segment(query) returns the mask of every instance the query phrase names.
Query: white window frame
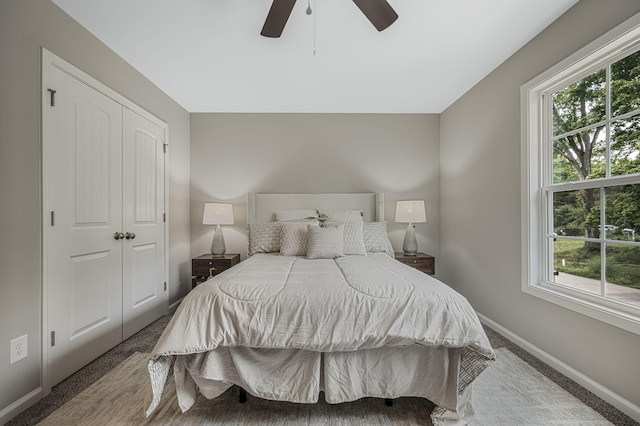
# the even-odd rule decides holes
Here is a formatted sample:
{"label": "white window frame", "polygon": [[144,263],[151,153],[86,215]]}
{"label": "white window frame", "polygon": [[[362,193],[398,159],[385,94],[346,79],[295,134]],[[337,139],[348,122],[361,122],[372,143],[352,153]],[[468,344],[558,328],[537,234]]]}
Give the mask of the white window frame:
{"label": "white window frame", "polygon": [[[521,115],[522,227],[522,291],[528,294],[640,335],[640,307],[635,307],[547,281],[546,277],[550,261],[543,246],[548,240],[548,229],[549,205],[544,198],[542,187],[545,181],[542,177],[550,175],[548,156],[544,142],[549,131],[544,116],[550,93],[567,86],[567,82],[587,76],[602,68],[602,64],[616,58],[627,56],[640,46],[640,14],[637,14],[558,64],[521,86]],[[595,183],[582,181],[572,185],[577,189]],[[621,177],[620,184],[624,184],[626,177]],[[572,188],[570,183],[565,189]]]}

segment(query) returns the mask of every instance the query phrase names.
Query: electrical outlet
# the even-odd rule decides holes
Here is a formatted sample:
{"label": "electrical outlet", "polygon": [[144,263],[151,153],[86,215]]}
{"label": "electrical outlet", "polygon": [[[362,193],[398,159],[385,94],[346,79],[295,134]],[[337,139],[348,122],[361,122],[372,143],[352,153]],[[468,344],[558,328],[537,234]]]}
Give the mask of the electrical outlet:
{"label": "electrical outlet", "polygon": [[28,353],[28,335],[24,335],[10,341],[10,365],[22,359],[27,357]]}

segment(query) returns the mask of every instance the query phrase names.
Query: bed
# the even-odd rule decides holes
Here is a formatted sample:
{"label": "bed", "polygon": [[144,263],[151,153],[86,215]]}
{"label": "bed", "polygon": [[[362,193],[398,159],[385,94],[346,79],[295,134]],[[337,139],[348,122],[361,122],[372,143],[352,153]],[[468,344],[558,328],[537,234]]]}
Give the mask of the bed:
{"label": "bed", "polygon": [[495,360],[495,355],[472,307],[463,297],[440,281],[395,260],[384,222],[384,196],[379,193],[358,194],[248,194],[248,259],[199,285],[186,296],[151,353],[148,366],[151,384],[147,407],[147,416],[158,406],[166,380],[172,370],[179,407],[185,412],[193,405],[198,392],[212,400],[235,384],[255,397],[300,403],[315,403],[322,395],[328,403],[343,403],[366,397],[392,399],[405,396],[425,397],[436,405],[430,418],[435,425],[467,424],[473,414],[471,392],[473,380]]}

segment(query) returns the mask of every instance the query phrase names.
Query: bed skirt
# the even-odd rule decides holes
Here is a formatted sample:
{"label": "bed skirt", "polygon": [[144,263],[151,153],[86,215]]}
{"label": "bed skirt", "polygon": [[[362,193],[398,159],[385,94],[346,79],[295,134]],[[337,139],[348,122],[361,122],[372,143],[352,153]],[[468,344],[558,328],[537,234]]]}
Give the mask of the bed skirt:
{"label": "bed skirt", "polygon": [[[263,399],[301,403],[317,403],[322,390],[326,402],[333,404],[353,401],[366,397],[393,399],[401,397],[421,397],[433,402],[436,406],[431,416],[434,425],[450,425],[467,424],[473,414],[470,383],[491,361],[467,348],[425,347],[418,345],[401,347],[387,347],[349,352],[322,353],[298,349],[257,349],[241,347],[221,348],[202,353],[166,357],[165,362],[155,363],[154,368],[165,365],[167,374],[161,374],[166,380],[172,363],[178,403],[183,413],[195,403],[198,391],[208,399],[216,398],[233,385],[243,388],[250,394]],[[159,398],[147,405],[149,415],[159,402]],[[165,384],[158,383],[161,390]]]}

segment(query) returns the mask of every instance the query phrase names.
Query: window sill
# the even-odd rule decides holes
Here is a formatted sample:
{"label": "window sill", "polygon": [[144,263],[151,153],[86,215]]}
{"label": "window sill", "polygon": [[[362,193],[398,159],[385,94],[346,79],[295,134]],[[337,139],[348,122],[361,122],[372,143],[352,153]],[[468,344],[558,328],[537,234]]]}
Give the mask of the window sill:
{"label": "window sill", "polygon": [[537,285],[529,284],[524,283],[522,291],[525,293],[582,314],[591,318],[598,320],[625,330],[635,334],[640,335],[640,316],[633,311],[638,309],[631,308],[626,308],[624,304],[614,302],[603,298],[595,297],[586,293],[555,285],[546,283],[541,283]]}

